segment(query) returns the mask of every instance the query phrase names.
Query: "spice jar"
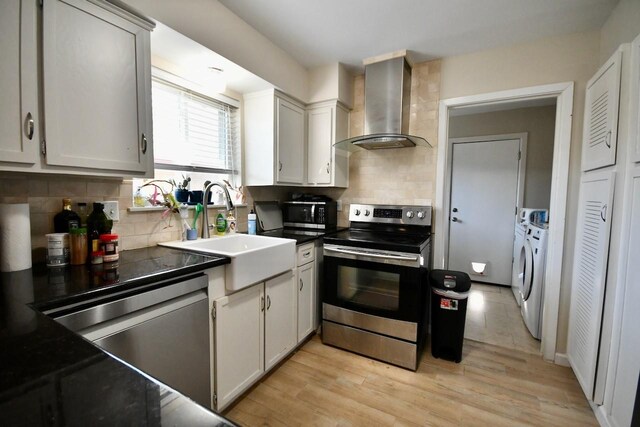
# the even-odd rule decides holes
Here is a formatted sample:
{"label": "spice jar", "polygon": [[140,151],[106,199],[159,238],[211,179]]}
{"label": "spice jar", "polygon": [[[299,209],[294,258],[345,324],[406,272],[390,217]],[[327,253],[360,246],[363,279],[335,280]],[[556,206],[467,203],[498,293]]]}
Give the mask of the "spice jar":
{"label": "spice jar", "polygon": [[118,240],[119,236],[116,234],[100,234],[100,240],[101,244],[104,255],[103,259],[105,263],[117,261],[119,258],[118,244]]}
{"label": "spice jar", "polygon": [[104,260],[103,259],[104,255],[104,251],[93,251],[91,255],[91,264],[95,265],[99,264],[103,264]]}
{"label": "spice jar", "polygon": [[81,265],[86,263],[87,259],[88,242],[87,235],[87,229],[82,227],[81,228],[71,229],[70,232],[70,250],[71,248],[70,261],[71,265]]}

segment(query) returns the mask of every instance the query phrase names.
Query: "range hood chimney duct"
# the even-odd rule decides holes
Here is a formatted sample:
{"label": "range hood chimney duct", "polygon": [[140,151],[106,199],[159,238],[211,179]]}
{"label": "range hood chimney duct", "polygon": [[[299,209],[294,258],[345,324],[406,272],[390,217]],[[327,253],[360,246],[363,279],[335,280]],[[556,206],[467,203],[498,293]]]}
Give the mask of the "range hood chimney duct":
{"label": "range hood chimney duct", "polygon": [[370,64],[365,67],[365,112],[364,135],[347,139],[336,143],[337,147],[352,151],[357,148],[372,149],[398,148],[420,146],[431,146],[424,138],[409,135],[410,102],[411,88],[411,69],[404,56]]}

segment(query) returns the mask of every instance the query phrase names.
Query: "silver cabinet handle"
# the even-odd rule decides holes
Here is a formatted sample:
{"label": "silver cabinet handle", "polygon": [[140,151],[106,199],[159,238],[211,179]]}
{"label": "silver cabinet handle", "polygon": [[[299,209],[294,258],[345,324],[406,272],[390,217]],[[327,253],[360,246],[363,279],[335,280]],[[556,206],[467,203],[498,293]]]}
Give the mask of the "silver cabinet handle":
{"label": "silver cabinet handle", "polygon": [[452,217],[451,221],[454,222],[458,222],[458,218],[456,217]]}
{"label": "silver cabinet handle", "polygon": [[261,298],[261,311],[263,312],[265,308],[265,301],[263,295]]}
{"label": "silver cabinet handle", "polygon": [[302,291],[303,287],[303,281],[302,279],[298,280],[300,281],[300,286],[299,290]]}
{"label": "silver cabinet handle", "polygon": [[140,144],[142,153],[145,154],[146,154],[147,148],[147,139],[145,134],[143,133],[141,136],[141,140]]}
{"label": "silver cabinet handle", "polygon": [[308,258],[310,255],[310,251],[308,251],[303,254],[303,258]]}
{"label": "silver cabinet handle", "polygon": [[271,302],[270,297],[271,296],[267,295],[267,304],[266,309],[269,310],[271,305]]}
{"label": "silver cabinet handle", "polygon": [[607,205],[606,204],[602,206],[601,213],[601,219],[604,221],[602,222],[606,222],[607,209]]}
{"label": "silver cabinet handle", "polygon": [[32,140],[33,139],[34,133],[35,123],[32,115],[29,111],[26,116],[25,122],[25,126],[28,140]]}
{"label": "silver cabinet handle", "polygon": [[328,161],[326,169],[328,175],[330,172],[330,164]]}
{"label": "silver cabinet handle", "polygon": [[611,142],[612,132],[613,131],[609,130],[605,138],[605,143],[608,148],[611,148]]}
{"label": "silver cabinet handle", "polygon": [[283,164],[282,163],[282,162],[279,161],[278,164],[279,162],[279,167],[278,171],[282,171]]}

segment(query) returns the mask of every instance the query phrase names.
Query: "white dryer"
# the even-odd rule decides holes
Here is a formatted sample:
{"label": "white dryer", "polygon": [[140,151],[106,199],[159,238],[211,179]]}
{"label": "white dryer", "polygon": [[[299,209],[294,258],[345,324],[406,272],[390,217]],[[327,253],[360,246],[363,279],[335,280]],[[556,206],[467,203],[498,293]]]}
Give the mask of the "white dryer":
{"label": "white dryer", "polygon": [[528,227],[527,223],[516,220],[515,229],[514,245],[513,258],[512,275],[511,288],[518,306],[521,306],[522,298],[521,291],[522,293],[522,283],[524,274],[520,267],[520,255],[524,244],[526,231]]}
{"label": "white dryer", "polygon": [[542,313],[544,293],[544,285],[545,265],[548,233],[546,225],[534,224],[530,224],[527,229],[525,240],[520,257],[520,268],[523,274],[522,288],[521,292],[522,298],[521,311],[525,324],[534,338],[540,339],[541,333]]}

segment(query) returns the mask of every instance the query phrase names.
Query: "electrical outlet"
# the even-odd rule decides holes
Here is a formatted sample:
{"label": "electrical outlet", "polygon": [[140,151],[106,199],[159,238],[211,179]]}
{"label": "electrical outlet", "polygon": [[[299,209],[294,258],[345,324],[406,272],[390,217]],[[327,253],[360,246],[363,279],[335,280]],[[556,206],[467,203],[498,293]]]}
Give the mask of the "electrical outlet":
{"label": "electrical outlet", "polygon": [[341,200],[337,200],[337,211],[342,211],[342,202]]}
{"label": "electrical outlet", "polygon": [[115,221],[119,221],[119,205],[118,201],[103,201],[104,209],[104,211],[107,217],[115,222]]}

